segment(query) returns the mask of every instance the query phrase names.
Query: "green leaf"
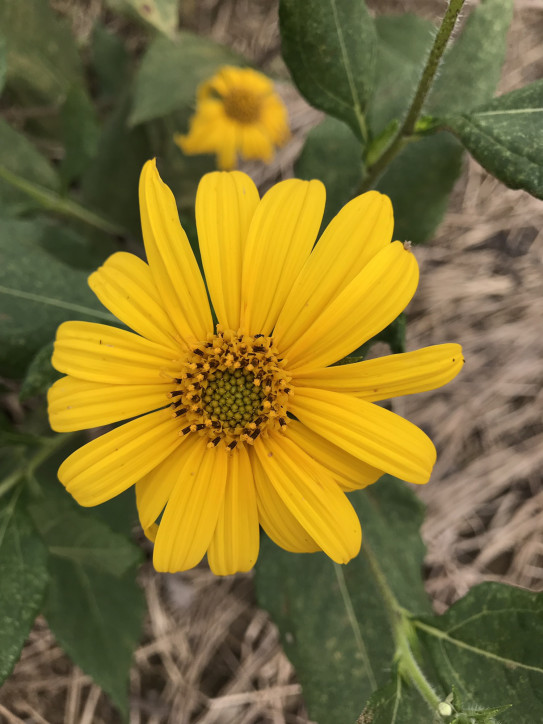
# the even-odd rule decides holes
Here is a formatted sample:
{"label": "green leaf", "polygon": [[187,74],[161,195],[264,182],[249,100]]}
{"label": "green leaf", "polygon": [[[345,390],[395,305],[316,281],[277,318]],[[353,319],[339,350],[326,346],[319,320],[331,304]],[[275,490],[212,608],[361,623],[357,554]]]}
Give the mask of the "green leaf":
{"label": "green leaf", "polygon": [[501,76],[501,70],[505,56],[507,35],[513,12],[513,0],[484,0],[470,13],[460,35],[444,56],[437,78],[425,105],[425,111],[435,115],[454,112],[461,112],[490,100],[495,91]]}
{"label": "green leaf", "polygon": [[3,317],[0,327],[0,373],[17,378],[22,377],[25,369],[38,350],[53,339],[57,326],[66,319],[85,319],[93,321],[115,321],[113,317],[103,310],[87,285],[87,274],[72,268],[58,261],[40,246],[41,240],[48,227],[45,223],[14,220],[2,221],[0,233],[0,295]]}
{"label": "green leaf", "polygon": [[169,37],[174,37],[178,24],[178,0],[106,0],[106,4],[116,11],[126,12],[127,10]]}
{"label": "green leaf", "polygon": [[60,375],[52,366],[51,361],[53,350],[53,344],[51,341],[39,350],[32,360],[27,370],[20,389],[19,397],[22,402],[36,395],[44,394],[47,390]]}
{"label": "green leaf", "polygon": [[6,36],[8,63],[7,83],[23,96],[38,102],[58,104],[62,101],[70,87],[82,81],[82,70],[81,61],[71,32],[67,24],[61,21],[52,10],[49,3],[43,0],[3,0],[0,4],[0,28],[10,29]]}
{"label": "green leaf", "polygon": [[375,21],[378,38],[376,73],[376,88],[368,110],[368,119],[374,135],[379,134],[392,120],[403,118],[414,95],[435,30],[433,24],[413,14],[407,14],[398,16],[378,16]]}
{"label": "green leaf", "polygon": [[7,45],[6,40],[3,34],[0,34],[0,96],[4,88],[5,81],[7,72]]}
{"label": "green leaf", "polygon": [[323,222],[323,228],[342,207],[353,197],[362,180],[363,163],[361,158],[362,150],[359,142],[348,127],[342,122],[331,117],[327,118],[309,132],[301,154],[294,167],[296,177],[303,179],[319,179],[325,184],[327,195],[326,207]]}
{"label": "green leaf", "polygon": [[46,550],[34,529],[22,505],[21,488],[15,488],[7,502],[3,498],[0,513],[0,683],[9,675],[19,656],[41,604],[48,578],[46,562],[47,556]]}
{"label": "green leaf", "polygon": [[543,80],[539,80],[522,88],[498,97],[489,103],[472,111],[445,118],[441,123],[455,134],[478,162],[488,171],[509,187],[515,189],[524,189],[538,198],[543,198],[543,139],[541,131],[543,120]]}
{"label": "green leaf", "polygon": [[[23,178],[27,178],[48,189],[57,190],[61,184],[56,172],[47,159],[40,154],[24,135],[14,130],[4,121],[0,119],[0,146],[2,150],[0,165]],[[4,216],[15,216],[40,207],[40,204],[0,177],[0,213]]]}
{"label": "green leaf", "polygon": [[116,706],[126,715],[128,707],[128,681],[133,652],[140,639],[145,606],[143,594],[136,582],[134,572],[130,571],[123,579],[90,567],[52,555],[49,562],[50,582],[47,593],[43,612],[57,641],[74,662],[110,695]]}
{"label": "green leaf", "polygon": [[99,97],[104,100],[112,100],[121,94],[128,81],[130,72],[130,58],[124,45],[117,35],[110,32],[101,24],[97,23],[93,29],[91,50],[92,54],[92,63],[96,77]]}
{"label": "green leaf", "polygon": [[312,105],[346,122],[360,139],[367,139],[366,123],[364,114],[374,86],[376,47],[376,33],[373,21],[363,0],[280,0],[280,24],[283,57],[299,90]]}
{"label": "green leaf", "polygon": [[148,47],[136,76],[135,83],[133,105],[129,120],[130,125],[136,125],[145,121],[164,116],[174,110],[190,106],[194,106],[197,86],[210,77],[223,65],[248,65],[248,61],[231,50],[208,39],[185,31],[180,33],[174,41],[159,36]]}
{"label": "green leaf", "polygon": [[294,554],[283,551],[264,539],[256,573],[257,594],[260,605],[269,610],[281,633],[284,647],[299,676],[311,719],[332,724],[343,724],[354,721],[373,691],[388,680],[394,648],[386,611],[370,566],[364,553],[366,547],[371,550],[389,576],[388,582],[402,605],[421,612],[430,612],[430,606],[423,587],[421,572],[424,548],[418,532],[422,519],[423,507],[404,483],[386,476],[373,486],[349,496],[361,519],[363,534],[362,553],[346,566],[337,566],[322,554]]}
{"label": "green leaf", "polygon": [[422,243],[431,238],[442,219],[448,205],[448,198],[461,171],[462,165],[462,149],[460,144],[448,134],[440,133],[420,139],[406,146],[387,168],[374,187],[390,197],[393,205],[395,222],[394,239],[409,240],[415,243]]}
{"label": "green leaf", "polygon": [[96,154],[100,132],[98,121],[94,107],[85,89],[81,86],[74,86],[69,92],[61,111],[61,127],[65,150],[65,155],[60,165],[59,172],[65,188],[74,180],[79,178],[85,171],[91,160]]}
{"label": "green leaf", "polygon": [[368,701],[358,720],[358,724],[415,724],[437,724],[437,720],[431,713],[427,704],[415,688],[406,683],[402,678],[398,671],[395,671],[391,681],[374,692]]}

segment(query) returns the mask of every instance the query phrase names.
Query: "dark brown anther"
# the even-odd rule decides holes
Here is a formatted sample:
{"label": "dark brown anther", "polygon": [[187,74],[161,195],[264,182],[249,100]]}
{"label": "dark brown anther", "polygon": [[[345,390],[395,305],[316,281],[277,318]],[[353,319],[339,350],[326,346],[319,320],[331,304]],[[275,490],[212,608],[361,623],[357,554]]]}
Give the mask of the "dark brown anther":
{"label": "dark brown anther", "polygon": [[255,340],[256,338],[260,338],[264,337],[264,334],[259,333],[259,334],[254,335]]}
{"label": "dark brown anther", "polygon": [[278,421],[279,421],[280,426],[283,427],[287,424],[284,418],[280,417]]}
{"label": "dark brown anther", "polygon": [[227,448],[232,451],[236,446],[237,445],[237,441],[235,440],[233,441],[227,445]]}
{"label": "dark brown anther", "polygon": [[[203,410],[202,408],[198,408],[195,412],[197,413],[195,414],[201,415],[203,414]],[[202,425],[202,427],[205,427],[205,425]]]}
{"label": "dark brown anther", "polygon": [[197,348],[193,350],[195,355],[196,353],[199,356],[204,356],[204,352],[198,348]]}
{"label": "dark brown anther", "polygon": [[178,390],[174,391],[171,391],[169,394],[170,398],[173,397],[178,396],[183,394],[183,390]]}
{"label": "dark brown anther", "polygon": [[253,351],[255,352],[262,353],[266,351],[264,346],[262,345],[257,345],[253,346]]}
{"label": "dark brown anther", "polygon": [[191,426],[189,425],[181,430],[182,435],[187,435],[191,430]]}
{"label": "dark brown anther", "polygon": [[217,360],[213,359],[209,361],[209,364],[211,368],[214,368],[219,366],[219,362]]}
{"label": "dark brown anther", "polygon": [[291,392],[291,388],[285,387],[287,388],[284,388],[283,392],[287,394],[289,394]]}
{"label": "dark brown anther", "polygon": [[[173,408],[180,407],[178,406],[184,404],[182,400],[178,400],[178,401],[172,404],[172,405]],[[189,409],[187,408],[186,407],[183,411],[185,412]]]}
{"label": "dark brown anther", "polygon": [[178,417],[184,414],[188,411],[188,408],[185,408],[175,411],[175,416]]}
{"label": "dark brown anther", "polygon": [[216,429],[220,429],[221,428],[221,424],[219,421],[215,420],[213,420],[211,424],[212,428]]}
{"label": "dark brown anther", "polygon": [[250,435],[250,437],[254,440],[256,440],[260,434],[261,432],[261,430],[259,429],[255,429]]}
{"label": "dark brown anther", "polygon": [[214,448],[215,447],[217,446],[221,439],[219,435],[218,437],[217,437],[211,441],[211,445],[212,444]]}
{"label": "dark brown anther", "polygon": [[196,427],[196,431],[200,431],[204,429],[206,427],[205,424],[200,423],[195,426]]}

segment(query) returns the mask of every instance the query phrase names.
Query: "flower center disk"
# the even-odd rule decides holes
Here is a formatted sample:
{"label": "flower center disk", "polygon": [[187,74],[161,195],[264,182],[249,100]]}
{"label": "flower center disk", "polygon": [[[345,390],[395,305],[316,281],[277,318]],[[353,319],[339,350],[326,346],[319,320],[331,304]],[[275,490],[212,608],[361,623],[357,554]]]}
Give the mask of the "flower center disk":
{"label": "flower center disk", "polygon": [[261,335],[252,336],[218,329],[216,334],[194,347],[192,353],[181,364],[180,374],[175,380],[177,388],[170,393],[174,414],[180,418],[181,426],[180,434],[198,433],[209,436],[208,446],[213,447],[223,440],[231,450],[239,443],[251,444],[264,432],[285,427],[288,419],[286,414],[288,398],[291,391],[288,385],[290,379],[284,371],[283,361],[277,357],[272,338]]}
{"label": "flower center disk", "polygon": [[229,117],[238,122],[244,124],[251,124],[256,122],[260,119],[261,105],[261,98],[254,92],[239,88],[232,88],[223,98],[223,103],[225,112]]}

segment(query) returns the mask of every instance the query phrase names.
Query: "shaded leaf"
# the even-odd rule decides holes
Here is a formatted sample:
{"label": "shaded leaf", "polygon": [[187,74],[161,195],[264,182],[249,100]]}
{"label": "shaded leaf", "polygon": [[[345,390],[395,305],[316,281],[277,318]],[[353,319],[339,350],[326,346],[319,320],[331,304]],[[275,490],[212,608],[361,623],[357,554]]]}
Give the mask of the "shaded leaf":
{"label": "shaded leaf", "polygon": [[472,10],[467,19],[461,34],[445,53],[438,75],[425,105],[425,111],[431,114],[440,114],[466,110],[491,99],[500,80],[501,70],[505,56],[507,34],[513,14],[513,0],[482,0],[480,4]]}
{"label": "shaded leaf", "polygon": [[0,96],[3,91],[7,72],[7,47],[6,40],[4,35],[0,34]]}
{"label": "shaded leaf", "polygon": [[367,135],[364,114],[374,86],[376,46],[376,33],[373,21],[363,0],[280,0],[280,25],[283,57],[299,90],[312,105],[346,122],[360,139],[365,139]]}
{"label": "shaded leaf", "polygon": [[62,101],[69,88],[82,81],[82,65],[72,34],[67,24],[60,20],[51,9],[49,2],[42,0],[3,0],[0,4],[0,28],[10,29],[6,36],[8,62],[7,83],[25,96],[29,95],[39,101],[57,104]]}
{"label": "shaded leaf", "polygon": [[170,37],[174,37],[178,24],[178,0],[106,0],[106,4],[116,11],[124,12],[128,11],[132,14],[140,18],[161,32]]}
{"label": "shaded leaf", "polygon": [[74,86],[69,92],[61,111],[61,128],[65,151],[65,155],[60,165],[59,172],[65,187],[82,175],[96,153],[100,134],[100,130],[94,106],[83,86]]}
{"label": "shaded leaf", "polygon": [[538,198],[543,198],[543,137],[541,131],[543,120],[543,80],[539,80],[522,88],[498,97],[489,103],[474,110],[455,116],[447,117],[442,123],[458,137],[476,160],[488,171],[508,186],[515,189],[522,188]]}
{"label": "shaded leaf", "polygon": [[41,604],[48,579],[46,562],[47,558],[46,550],[22,506],[21,489],[17,487],[7,499],[2,499],[0,512],[0,683],[9,675],[19,656]]}
{"label": "shaded leaf", "polygon": [[361,158],[362,150],[359,142],[348,127],[342,122],[331,117],[327,118],[309,132],[301,154],[294,167],[295,175],[303,180],[319,179],[325,184],[327,195],[326,206],[323,222],[323,229],[331,219],[355,194],[362,180],[363,163]]}
{"label": "shaded leaf", "polygon": [[97,23],[94,27],[92,37],[92,63],[97,81],[99,98],[112,100],[120,95],[128,80],[130,71],[130,58],[124,44],[118,36],[110,32],[101,24]]}
{"label": "shaded leaf", "polygon": [[388,680],[394,652],[390,626],[380,593],[364,552],[365,548],[370,548],[389,577],[388,582],[402,605],[421,612],[431,611],[420,576],[424,550],[418,531],[422,520],[422,506],[404,483],[385,475],[377,484],[349,496],[361,519],[363,534],[362,553],[346,566],[337,566],[322,554],[293,554],[281,550],[264,539],[256,573],[257,594],[260,605],[269,610],[281,633],[285,651],[293,663],[302,684],[310,718],[329,724],[341,724],[354,721],[373,691]]}
{"label": "shaded leaf", "polygon": [[22,377],[27,366],[38,350],[53,339],[57,326],[66,319],[86,319],[94,321],[115,321],[113,317],[103,310],[87,285],[87,274],[61,263],[41,248],[40,243],[47,225],[36,221],[6,220],[0,226],[0,295],[2,306],[2,323],[0,327],[0,370],[2,374],[18,378]]}
{"label": "shaded leaf", "polygon": [[39,350],[32,360],[27,370],[21,386],[19,396],[22,402],[34,396],[44,394],[54,381],[60,377],[60,373],[55,370],[51,363],[51,359],[53,351],[53,342],[50,342]]}
{"label": "shaded leaf", "polygon": [[195,106],[196,87],[215,73],[221,65],[248,65],[248,61],[228,48],[203,37],[184,31],[177,35],[175,41],[159,37],[150,44],[144,56],[135,80],[133,105],[129,121],[133,125],[164,116],[174,110],[189,106]]}

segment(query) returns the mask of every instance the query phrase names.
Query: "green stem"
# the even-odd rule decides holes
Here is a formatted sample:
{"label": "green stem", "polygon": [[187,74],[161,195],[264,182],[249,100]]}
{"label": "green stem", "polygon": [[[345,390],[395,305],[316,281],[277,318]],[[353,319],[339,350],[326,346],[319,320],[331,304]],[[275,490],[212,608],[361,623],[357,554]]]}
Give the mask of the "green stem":
{"label": "green stem", "polygon": [[381,594],[383,598],[391,625],[396,648],[396,656],[400,673],[414,685],[434,713],[438,716],[438,707],[441,701],[424,674],[417,661],[411,647],[410,638],[414,632],[410,613],[400,604],[389,585],[378,563],[376,558],[368,544],[364,542],[363,551],[374,576]]}
{"label": "green stem", "polygon": [[360,193],[372,187],[374,183],[384,170],[408,142],[412,141],[416,124],[438,69],[442,57],[465,1],[466,0],[450,0],[448,7],[436,35],[414,96],[403,122],[390,143],[376,160],[368,169],[367,174],[361,186]]}
{"label": "green stem", "polygon": [[66,216],[78,219],[100,230],[113,235],[121,235],[126,233],[123,228],[96,214],[68,198],[64,198],[57,193],[33,183],[15,174],[0,164],[0,177],[29,196],[37,201],[47,210]]}

